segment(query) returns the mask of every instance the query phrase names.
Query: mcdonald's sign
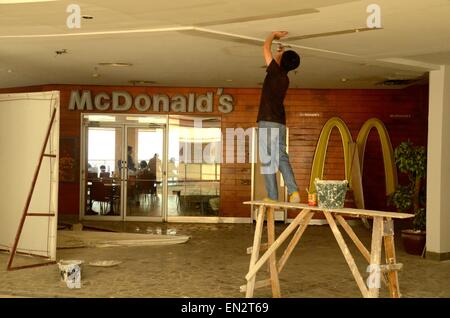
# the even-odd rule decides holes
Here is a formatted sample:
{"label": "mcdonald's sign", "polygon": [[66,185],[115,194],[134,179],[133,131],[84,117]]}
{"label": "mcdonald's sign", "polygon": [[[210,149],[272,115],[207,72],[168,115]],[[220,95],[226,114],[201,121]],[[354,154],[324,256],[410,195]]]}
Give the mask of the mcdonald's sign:
{"label": "mcdonald's sign", "polygon": [[353,141],[349,129],[342,119],[334,117],[327,121],[323,127],[316,147],[310,179],[309,192],[315,192],[314,182],[315,178],[323,178],[324,167],[329,140],[333,128],[337,128],[340,134],[344,151],[345,173],[345,177],[349,182],[350,188],[354,191],[355,203],[358,208],[364,208],[364,199],[362,189],[362,181],[364,158],[366,144],[369,133],[374,128],[376,129],[380,139],[384,164],[386,191],[386,195],[390,195],[395,191],[398,181],[392,146],[387,129],[381,120],[374,118],[367,120],[360,129],[355,143]]}

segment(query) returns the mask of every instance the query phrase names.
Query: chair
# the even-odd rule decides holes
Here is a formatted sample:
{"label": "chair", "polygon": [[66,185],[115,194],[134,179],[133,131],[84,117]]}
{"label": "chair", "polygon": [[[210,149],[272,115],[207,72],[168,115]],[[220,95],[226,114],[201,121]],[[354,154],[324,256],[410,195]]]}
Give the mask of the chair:
{"label": "chair", "polygon": [[157,196],[156,179],[156,174],[150,172],[148,176],[150,180],[150,193],[152,197]]}
{"label": "chair", "polygon": [[137,185],[136,181],[137,179],[135,175],[131,176],[131,175],[128,176],[127,189],[127,198],[132,201],[133,201],[137,204],[138,204],[137,191]]}
{"label": "chair", "polygon": [[152,193],[152,188],[154,187],[153,182],[147,179],[137,180],[137,181],[138,186],[139,196],[142,195],[144,195],[144,202],[146,201],[147,197],[147,195],[151,195]]}
{"label": "chair", "polygon": [[94,181],[92,182],[90,198],[92,201],[96,201],[100,203],[100,214],[104,213],[106,205],[110,203],[111,199],[110,193],[108,193],[108,191],[103,182],[99,181]]}
{"label": "chair", "polygon": [[98,176],[96,172],[88,172],[87,175],[87,179],[89,180],[98,179]]}
{"label": "chair", "polygon": [[176,190],[172,191],[172,194],[176,195],[177,201],[177,211],[180,212],[182,207],[181,206],[181,190]]}
{"label": "chair", "polygon": [[219,212],[220,204],[220,197],[214,197],[209,199],[209,205],[215,216]]}
{"label": "chair", "polygon": [[105,179],[109,179],[110,177],[110,172],[100,172],[100,178]]}

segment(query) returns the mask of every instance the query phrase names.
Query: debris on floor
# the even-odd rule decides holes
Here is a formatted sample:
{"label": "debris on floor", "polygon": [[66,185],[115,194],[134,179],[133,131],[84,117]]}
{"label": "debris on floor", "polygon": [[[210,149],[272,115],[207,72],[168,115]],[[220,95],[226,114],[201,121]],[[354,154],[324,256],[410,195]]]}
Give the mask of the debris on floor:
{"label": "debris on floor", "polygon": [[148,246],[167,245],[186,243],[190,238],[189,236],[179,235],[147,234],[125,233],[108,232],[88,231],[58,231],[57,241],[57,247],[60,249],[65,248],[88,247],[101,247],[124,246]]}
{"label": "debris on floor", "polygon": [[122,261],[109,260],[106,260],[102,261],[93,261],[88,263],[88,265],[98,267],[109,267],[116,266],[122,263]]}

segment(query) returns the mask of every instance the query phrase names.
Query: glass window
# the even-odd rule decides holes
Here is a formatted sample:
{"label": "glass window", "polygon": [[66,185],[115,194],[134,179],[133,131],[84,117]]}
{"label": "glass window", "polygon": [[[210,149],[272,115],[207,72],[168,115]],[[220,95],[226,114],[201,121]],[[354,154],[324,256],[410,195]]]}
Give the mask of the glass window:
{"label": "glass window", "polygon": [[184,116],[169,116],[169,163],[168,167],[169,185],[169,215],[198,216],[215,216],[219,215],[220,193],[220,163],[222,146],[221,125],[220,118],[204,118]]}

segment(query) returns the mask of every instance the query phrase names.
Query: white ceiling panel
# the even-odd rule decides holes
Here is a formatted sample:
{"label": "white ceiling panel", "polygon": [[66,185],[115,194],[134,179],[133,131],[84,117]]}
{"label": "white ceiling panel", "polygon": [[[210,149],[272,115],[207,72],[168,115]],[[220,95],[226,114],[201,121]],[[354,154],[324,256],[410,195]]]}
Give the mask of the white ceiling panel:
{"label": "white ceiling panel", "polygon": [[[302,55],[302,64],[297,73],[291,75],[291,87],[320,88],[384,88],[376,84],[384,79],[418,78],[442,63],[450,63],[450,25],[447,21],[450,14],[450,0],[413,1],[399,0],[377,0],[381,8],[382,29],[348,34],[336,34],[342,31],[366,27],[367,7],[372,1],[313,0],[305,1],[284,0],[280,1],[256,0],[173,0],[169,1],[107,0],[80,1],[81,14],[93,16],[92,20],[81,20],[81,29],[68,29],[66,25],[66,6],[74,2],[63,0],[43,3],[0,5],[0,87],[8,87],[52,83],[126,85],[133,80],[156,81],[155,85],[180,86],[257,87],[264,77],[262,44],[266,36],[273,30],[287,30],[292,39],[304,36],[322,34],[318,37],[283,41]],[[112,68],[97,66],[101,62],[120,62],[133,63],[131,67]],[[58,55],[54,51],[66,49],[68,54]],[[335,33],[327,36],[321,33]],[[93,77],[94,72],[101,76]]]}

